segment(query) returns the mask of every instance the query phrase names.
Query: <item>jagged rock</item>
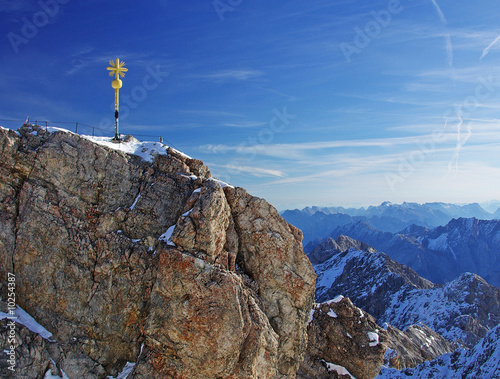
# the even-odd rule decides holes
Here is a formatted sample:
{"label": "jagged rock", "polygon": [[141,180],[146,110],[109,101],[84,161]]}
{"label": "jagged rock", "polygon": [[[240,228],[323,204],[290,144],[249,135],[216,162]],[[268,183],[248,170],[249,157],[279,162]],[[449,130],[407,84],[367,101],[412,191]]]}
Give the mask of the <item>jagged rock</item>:
{"label": "jagged rock", "polygon": [[16,273],[16,301],[55,337],[55,346],[49,349],[55,372],[60,368],[71,378],[103,378],[108,375],[116,376],[129,361],[137,363],[129,378],[294,377],[305,350],[307,317],[313,301],[315,274],[301,247],[301,233],[283,220],[272,206],[238,188],[222,187],[202,162],[156,144],[149,154],[145,146],[141,153],[146,159],[119,151],[131,144],[140,144],[131,138],[113,148],[95,143],[76,134],[64,132],[49,133],[41,128],[25,125],[18,133],[0,128],[0,260],[1,297],[5,296],[7,273]]}
{"label": "jagged rock", "polygon": [[310,262],[301,250],[301,231],[282,220],[277,210],[262,199],[251,196],[242,188],[224,187],[231,210],[240,245],[237,262],[257,283],[265,312],[273,328],[279,336],[279,374],[293,377],[303,357],[306,344],[306,329],[301,326],[307,321],[313,300],[316,277]]}
{"label": "jagged rock", "polygon": [[390,325],[387,326],[388,338],[388,350],[385,357],[384,365],[388,367],[393,367],[397,369],[401,369],[414,367],[423,362],[431,360],[441,355],[452,352],[459,346],[450,343],[439,334],[424,325],[413,325],[402,331]]}
{"label": "jagged rock", "polygon": [[388,341],[388,336],[386,331],[375,323],[375,318],[353,305],[349,299],[340,296],[334,300],[315,305],[308,326],[308,344],[306,358],[299,370],[299,377],[309,379],[334,377],[332,371],[328,369],[328,364],[333,364],[344,367],[357,379],[371,379],[378,375],[383,363]]}
{"label": "jagged rock", "polygon": [[[2,359],[0,359],[0,377],[5,378],[42,378],[49,367],[51,363],[46,341],[39,335],[32,332],[24,326],[17,324],[12,328],[9,326],[10,320],[5,319],[0,321],[0,348],[2,352]],[[12,334],[8,333],[12,330]],[[14,349],[10,348],[14,345]],[[9,355],[5,354],[9,351]],[[11,352],[15,353],[11,356]]]}
{"label": "jagged rock", "polygon": [[209,180],[201,187],[200,192],[193,194],[196,199],[192,208],[188,210],[182,215],[177,224],[171,239],[177,245],[182,246],[182,249],[196,255],[201,257],[210,263],[220,262],[226,267],[234,270],[235,252],[224,252],[224,248],[226,243],[226,231],[229,227],[231,215],[230,208],[227,202],[223,191],[219,183]]}
{"label": "jagged rock", "polygon": [[146,337],[145,346],[148,352],[144,359],[139,362],[136,371],[143,373],[136,378],[166,377],[183,378],[237,377],[242,378],[253,377],[272,378],[276,376],[278,344],[278,337],[274,332],[256,300],[256,296],[246,287],[239,275],[207,263],[206,261],[180,252],[175,249],[159,250],[158,277],[152,289],[150,310],[144,327]]}

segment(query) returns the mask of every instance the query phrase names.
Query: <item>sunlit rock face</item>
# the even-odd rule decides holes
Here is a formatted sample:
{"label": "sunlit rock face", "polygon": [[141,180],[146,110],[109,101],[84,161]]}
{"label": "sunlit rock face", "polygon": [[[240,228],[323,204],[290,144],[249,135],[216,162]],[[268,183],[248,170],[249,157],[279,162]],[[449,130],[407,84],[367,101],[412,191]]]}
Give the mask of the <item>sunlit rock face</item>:
{"label": "sunlit rock face", "polygon": [[[0,128],[0,273],[2,297],[6,294],[7,275],[16,273],[16,302],[52,335],[51,340],[31,341],[33,332],[21,332],[19,342],[33,345],[39,351],[31,368],[42,378],[49,369],[55,375],[64,372],[71,378],[101,378],[118,375],[123,369],[131,370],[129,378],[205,378],[211,377],[260,378],[294,377],[304,356],[307,339],[307,320],[313,302],[316,276],[309,261],[302,251],[302,233],[283,220],[276,210],[264,200],[214,179],[202,162],[159,144],[142,144],[131,137],[116,145],[66,132],[47,132],[40,127],[25,126],[16,132]],[[19,363],[28,352],[19,349]],[[32,377],[31,371],[18,373]]]}

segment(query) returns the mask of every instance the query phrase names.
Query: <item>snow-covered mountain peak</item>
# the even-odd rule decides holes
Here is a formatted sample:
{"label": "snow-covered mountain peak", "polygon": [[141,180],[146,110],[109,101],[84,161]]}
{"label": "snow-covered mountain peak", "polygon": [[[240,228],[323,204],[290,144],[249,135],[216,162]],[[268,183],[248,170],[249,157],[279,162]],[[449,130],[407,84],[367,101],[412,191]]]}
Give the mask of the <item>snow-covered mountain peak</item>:
{"label": "snow-covered mountain peak", "polygon": [[489,330],[500,322],[500,290],[489,284],[478,275],[466,273],[442,287],[422,278],[410,268],[394,261],[382,253],[370,253],[358,250],[345,252],[333,255],[329,260],[313,266],[318,275],[316,301],[324,301],[341,294],[350,298],[354,304],[376,317],[379,324],[386,322],[401,329],[417,323],[424,323],[451,341],[459,340],[470,347]]}

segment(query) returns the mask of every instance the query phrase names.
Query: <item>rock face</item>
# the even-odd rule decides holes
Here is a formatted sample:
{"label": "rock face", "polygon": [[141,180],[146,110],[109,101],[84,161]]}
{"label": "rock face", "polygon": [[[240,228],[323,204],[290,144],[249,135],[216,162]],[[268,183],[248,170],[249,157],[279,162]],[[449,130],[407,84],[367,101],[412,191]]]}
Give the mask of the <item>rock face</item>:
{"label": "rock face", "polygon": [[[272,206],[238,188],[233,188],[212,178],[208,169],[199,161],[157,144],[148,156],[147,146],[131,139],[123,144],[123,149],[135,143],[147,159],[107,147],[71,133],[61,132],[49,133],[38,127],[24,126],[18,133],[0,128],[0,263],[1,295],[5,298],[8,273],[16,274],[16,302],[51,333],[56,342],[40,342],[35,349],[40,349],[38,371],[34,376],[19,365],[17,374],[41,378],[49,368],[46,357],[52,359],[53,373],[60,369],[71,378],[103,378],[109,375],[116,376],[128,362],[136,363],[129,378],[257,378],[294,377],[305,352],[307,319],[313,302],[316,275],[301,248],[301,232],[283,220]],[[18,362],[28,354],[17,348]],[[1,366],[0,376],[10,374]]]}
{"label": "rock face", "polygon": [[[0,372],[3,378],[16,377],[16,372],[22,372],[25,378],[35,378],[40,377],[40,373],[44,373],[51,364],[50,360],[50,356],[48,352],[47,341],[37,334],[32,332],[27,328],[23,326],[19,326],[12,330],[13,334],[9,334],[3,331],[11,330],[7,320],[0,320],[0,329],[2,332],[0,335],[0,346],[3,354],[0,365]],[[16,353],[17,357],[14,359],[15,365],[14,370],[14,363],[9,361],[14,357],[8,356],[5,360],[5,352],[10,351],[11,343],[8,338],[13,338],[18,347]]]}
{"label": "rock face", "polygon": [[315,305],[308,326],[308,336],[309,340],[306,357],[299,371],[299,377],[304,379],[323,378],[335,378],[338,373],[331,365],[342,366],[357,379],[371,379],[378,375],[383,363],[388,341],[388,333],[376,324],[374,318],[352,304],[349,299],[340,296],[331,301]]}

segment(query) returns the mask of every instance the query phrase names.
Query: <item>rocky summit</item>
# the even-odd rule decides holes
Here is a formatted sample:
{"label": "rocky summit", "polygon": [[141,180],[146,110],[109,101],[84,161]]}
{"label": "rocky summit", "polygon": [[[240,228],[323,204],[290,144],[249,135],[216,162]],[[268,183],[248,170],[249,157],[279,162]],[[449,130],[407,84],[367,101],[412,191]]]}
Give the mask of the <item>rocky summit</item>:
{"label": "rocky summit", "polygon": [[[276,210],[264,200],[216,180],[202,162],[159,144],[147,145],[129,137],[122,144],[113,144],[63,131],[49,131],[26,124],[18,132],[0,128],[0,291],[4,301],[10,293],[8,283],[15,283],[16,316],[25,311],[15,322],[14,376],[5,360],[0,361],[0,377],[40,378],[66,375],[70,378],[103,378],[108,377],[155,378],[294,378],[306,352],[308,319],[313,305],[316,275],[301,248],[302,233],[282,219]],[[9,303],[1,302],[2,330],[8,330]],[[1,343],[4,351],[9,350],[9,342],[2,333]]]}

